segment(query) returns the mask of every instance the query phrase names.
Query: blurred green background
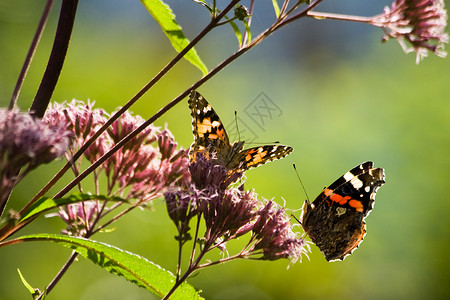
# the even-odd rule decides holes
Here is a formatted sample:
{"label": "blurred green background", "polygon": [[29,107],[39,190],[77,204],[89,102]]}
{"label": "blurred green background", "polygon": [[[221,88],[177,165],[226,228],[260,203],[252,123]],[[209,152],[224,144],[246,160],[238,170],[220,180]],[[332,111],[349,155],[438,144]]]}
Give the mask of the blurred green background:
{"label": "blurred green background", "polygon": [[[208,299],[449,299],[450,207],[449,184],[450,172],[450,61],[432,55],[416,66],[414,54],[405,55],[396,41],[380,44],[382,31],[362,24],[345,24],[334,21],[303,20],[283,29],[221,72],[199,89],[219,114],[226,125],[233,124],[235,109],[242,121],[253,131],[256,143],[266,143],[277,140],[294,147],[295,151],[287,158],[247,172],[246,187],[293,210],[299,210],[305,197],[292,167],[295,162],[311,198],[349,169],[363,161],[372,160],[386,171],[386,184],[378,191],[375,208],[367,220],[368,234],[358,250],[343,262],[328,263],[313,244],[311,257],[290,267],[285,260],[273,262],[237,261],[205,269],[189,280]],[[175,55],[169,43],[139,1],[81,1],[69,51],[53,100],[95,100],[97,106],[110,111],[126,102]],[[177,248],[174,238],[175,232],[162,201],[157,200],[153,211],[137,211],[117,222],[113,233],[97,235],[93,238],[144,256],[170,271],[175,271]],[[0,0],[0,106],[7,106],[45,1]],[[0,299],[30,299],[16,272],[18,267],[33,286],[41,288],[48,284],[70,254],[69,250],[54,244],[39,242],[0,248]],[[47,299],[153,299],[152,295],[80,258],[62,279]],[[132,108],[133,112],[147,118],[201,77],[201,73],[183,60]],[[56,3],[19,100],[19,107],[24,110],[29,108],[46,65],[55,30],[59,8]],[[200,43],[196,49],[210,69],[236,49],[236,41],[229,27],[223,26]],[[8,207],[19,209],[53,176],[62,161],[34,170],[15,191]],[[190,118],[187,102],[183,101],[158,120],[157,125],[168,126],[181,146],[187,149],[192,141]],[[208,21],[207,13],[192,1],[169,1],[188,37],[193,38]],[[350,1],[334,1],[316,10],[366,15],[378,14],[390,2]],[[278,106],[280,111],[259,128],[244,111],[262,92]],[[254,35],[274,20],[269,1],[261,1],[253,19]],[[65,225],[57,218],[43,218],[19,233],[59,232]]]}

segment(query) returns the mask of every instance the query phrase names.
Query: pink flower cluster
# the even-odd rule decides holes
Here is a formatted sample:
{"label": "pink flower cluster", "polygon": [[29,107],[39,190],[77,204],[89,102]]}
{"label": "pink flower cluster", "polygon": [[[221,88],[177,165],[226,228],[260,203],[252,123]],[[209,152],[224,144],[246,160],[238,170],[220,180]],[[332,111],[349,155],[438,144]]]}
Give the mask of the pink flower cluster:
{"label": "pink flower cluster", "polygon": [[447,54],[444,50],[444,43],[448,43],[450,37],[444,31],[447,24],[447,13],[445,9],[443,0],[395,0],[390,9],[386,7],[384,13],[374,17],[370,23],[376,26],[383,28],[386,34],[384,40],[391,38],[397,39],[406,53],[415,51],[417,54],[417,63],[423,58],[427,56],[428,52],[430,51],[444,58]]}
{"label": "pink flower cluster", "polygon": [[169,190],[165,195],[168,213],[178,230],[179,234],[177,238],[184,242],[191,239],[190,226],[190,221],[202,217],[206,228],[202,240],[203,250],[208,251],[215,248],[225,251],[227,242],[250,233],[250,239],[248,244],[240,253],[239,257],[268,260],[275,260],[281,258],[288,258],[292,261],[298,260],[302,254],[306,254],[309,248],[306,241],[293,232],[290,222],[285,210],[272,201],[262,201],[257,199],[256,193],[249,191],[243,191],[242,187],[238,188],[228,186],[233,180],[228,177],[227,169],[202,155],[196,155],[196,161],[192,162],[189,167],[192,183],[186,187]]}
{"label": "pink flower cluster", "polygon": [[[101,193],[111,196],[119,196],[127,200],[136,199],[139,205],[161,196],[167,189],[179,185],[186,185],[189,179],[188,168],[188,159],[186,151],[177,149],[177,144],[168,129],[161,129],[154,126],[148,126],[129,142],[105,161],[94,173],[95,186],[98,187],[97,193]],[[87,104],[74,100],[69,103],[53,104],[49,107],[43,120],[49,124],[64,124],[66,128],[72,131],[75,138],[74,146],[66,154],[67,160],[71,159],[76,151],[102,126],[107,122],[108,114],[100,109],[94,109],[92,103]],[[122,139],[140,126],[144,121],[141,117],[125,112],[102,134],[95,141],[84,153],[84,158],[93,163],[106,153]],[[70,205],[60,211],[60,215],[69,226],[67,232],[74,234],[84,233],[85,228],[100,211],[99,202],[94,201],[95,206],[85,202]],[[75,174],[79,173],[81,166],[81,162],[72,167]],[[102,178],[106,184],[106,191],[100,191]]]}
{"label": "pink flower cluster", "polygon": [[42,164],[46,164],[63,155],[70,144],[73,134],[61,123],[47,124],[39,119],[34,118],[28,114],[13,110],[0,109],[0,209],[0,216],[8,198],[10,193],[16,184],[30,171]]}

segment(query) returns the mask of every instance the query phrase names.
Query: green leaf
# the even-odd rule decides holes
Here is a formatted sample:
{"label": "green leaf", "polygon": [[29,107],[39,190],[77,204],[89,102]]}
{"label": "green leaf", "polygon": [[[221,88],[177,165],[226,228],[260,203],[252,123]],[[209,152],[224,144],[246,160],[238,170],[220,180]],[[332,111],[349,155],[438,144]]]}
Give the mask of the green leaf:
{"label": "green leaf", "polygon": [[[54,234],[34,234],[18,238],[17,240],[30,241],[51,241],[71,249],[113,274],[124,277],[127,280],[139,286],[144,288],[161,297],[167,294],[174,285],[176,278],[172,273],[166,270],[142,257],[107,244],[87,239]],[[199,294],[194,287],[184,281],[172,295],[169,299],[203,299]]]}
{"label": "green leaf", "polygon": [[242,45],[242,35],[238,26],[232,21],[229,22],[229,23],[231,26],[238,40],[239,46],[240,48]]}
{"label": "green leaf", "polygon": [[247,43],[251,41],[251,32],[249,24],[248,25],[248,20],[243,20],[244,25],[246,30],[247,36]]}
{"label": "green leaf", "polygon": [[[39,296],[41,292],[37,289],[33,288],[26,280],[20,270],[21,269],[17,269],[20,278],[25,287],[27,288],[31,295],[32,295],[33,299],[35,299]],[[43,297],[42,299],[44,299]]]}
{"label": "green leaf", "polygon": [[73,194],[68,197],[61,198],[57,199],[50,198],[45,196],[40,198],[34,203],[23,213],[19,222],[22,222],[31,217],[32,217],[59,206],[85,201],[94,200],[100,200],[107,201],[105,200],[116,201],[127,201],[123,199],[118,197],[109,197],[102,195],[77,194]]}
{"label": "green leaf", "polygon": [[[146,8],[153,17],[159,24],[166,35],[170,41],[173,47],[177,52],[181,52],[189,43],[189,41],[185,36],[180,25],[175,21],[175,15],[169,6],[161,0],[140,0],[141,2]],[[194,48],[193,48],[188,51],[184,57],[187,60],[201,71],[205,76],[208,72],[207,68],[201,60]]]}
{"label": "green leaf", "polygon": [[272,0],[273,5],[275,13],[277,18],[280,16],[280,10],[279,6],[277,2],[277,0]]}

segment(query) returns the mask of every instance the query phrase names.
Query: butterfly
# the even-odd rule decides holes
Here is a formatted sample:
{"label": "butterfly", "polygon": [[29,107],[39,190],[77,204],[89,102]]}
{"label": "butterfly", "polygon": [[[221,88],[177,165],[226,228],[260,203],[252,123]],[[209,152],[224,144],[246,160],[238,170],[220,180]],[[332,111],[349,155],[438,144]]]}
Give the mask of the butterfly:
{"label": "butterfly", "polygon": [[352,169],[346,173],[328,187],[324,189],[312,203],[307,200],[303,203],[301,222],[304,231],[319,248],[328,261],[342,260],[353,252],[361,243],[366,233],[366,226],[365,219],[373,208],[376,192],[385,182],[385,176],[384,169],[380,168],[373,168],[373,162],[368,161],[361,164]]}
{"label": "butterfly", "polygon": [[228,171],[229,177],[235,174],[241,176],[247,170],[277,159],[283,158],[293,151],[292,147],[281,145],[266,145],[247,149],[243,149],[244,145],[244,141],[238,141],[231,144],[228,136],[222,122],[217,114],[211,106],[201,94],[192,90],[188,102],[191,113],[194,141],[190,148],[189,154],[191,163],[196,161],[199,154],[225,167]]}

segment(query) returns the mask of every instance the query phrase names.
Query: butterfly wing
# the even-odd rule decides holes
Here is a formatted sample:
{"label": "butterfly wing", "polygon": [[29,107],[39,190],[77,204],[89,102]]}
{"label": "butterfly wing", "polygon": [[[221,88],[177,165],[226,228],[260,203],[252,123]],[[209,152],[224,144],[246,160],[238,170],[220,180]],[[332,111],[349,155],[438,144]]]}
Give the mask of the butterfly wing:
{"label": "butterfly wing", "polygon": [[373,162],[366,162],[357,166],[346,173],[328,187],[324,189],[312,203],[306,200],[303,206],[302,219],[302,226],[304,230],[310,237],[313,242],[317,245],[328,261],[342,260],[356,249],[362,241],[366,233],[366,224],[364,220],[372,209],[376,192],[385,182],[384,170],[381,168],[373,168]]}
{"label": "butterfly wing", "polygon": [[191,112],[194,141],[190,148],[190,153],[191,161],[196,159],[195,158],[196,153],[206,150],[211,153],[228,152],[231,147],[228,136],[222,122],[217,114],[211,106],[201,94],[195,91],[192,91],[188,103]]}
{"label": "butterfly wing", "polygon": [[292,152],[293,148],[289,146],[279,145],[265,145],[262,146],[251,148],[240,151],[230,163],[230,168],[236,168],[240,170],[246,170],[257,167],[271,161],[283,158]]}
{"label": "butterfly wing", "polygon": [[373,162],[364,162],[347,172],[322,192],[312,204],[325,200],[329,206],[338,206],[353,209],[367,216],[373,208],[373,204],[375,199],[375,195],[377,191],[385,182],[384,170],[381,168],[373,168]]}
{"label": "butterfly wing", "polygon": [[247,170],[277,159],[283,158],[293,151],[292,147],[281,145],[268,145],[242,150],[245,142],[241,141],[230,144],[229,139],[222,122],[217,114],[211,106],[199,92],[192,91],[188,101],[191,112],[194,138],[194,142],[190,148],[190,156],[191,162],[196,161],[197,154],[200,153],[209,159],[214,158],[220,164],[227,168],[230,176],[237,173],[242,174]]}

